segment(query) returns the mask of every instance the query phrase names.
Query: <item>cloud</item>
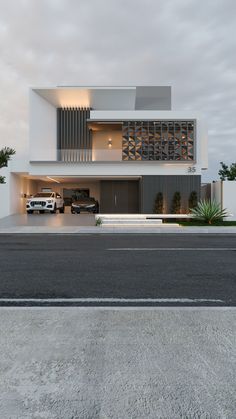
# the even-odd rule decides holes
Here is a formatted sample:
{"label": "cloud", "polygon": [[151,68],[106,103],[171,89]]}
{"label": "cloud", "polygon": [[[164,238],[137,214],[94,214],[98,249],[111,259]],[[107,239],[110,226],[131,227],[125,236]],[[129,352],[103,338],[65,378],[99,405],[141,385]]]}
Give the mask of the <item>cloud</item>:
{"label": "cloud", "polygon": [[207,121],[209,129],[209,170],[204,179],[216,179],[220,161],[236,161],[236,97],[235,93],[236,79],[236,47],[235,26],[236,4],[234,0],[205,0],[204,7],[196,0],[18,0],[17,2],[0,0],[1,11],[0,20],[0,46],[1,50],[0,67],[0,143],[16,146],[21,142],[27,141],[28,129],[28,86],[73,85],[103,85],[167,84],[173,86],[173,108],[177,110],[192,110],[201,111]]}

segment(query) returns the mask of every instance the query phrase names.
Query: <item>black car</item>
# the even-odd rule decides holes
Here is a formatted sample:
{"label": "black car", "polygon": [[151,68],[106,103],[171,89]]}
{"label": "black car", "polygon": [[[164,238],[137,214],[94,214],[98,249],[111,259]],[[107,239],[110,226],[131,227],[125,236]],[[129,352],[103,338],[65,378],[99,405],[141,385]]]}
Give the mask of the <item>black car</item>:
{"label": "black car", "polygon": [[72,202],[71,207],[71,213],[73,214],[77,213],[78,214],[83,211],[93,213],[98,213],[99,211],[99,206],[98,201],[97,201],[93,198],[81,198]]}

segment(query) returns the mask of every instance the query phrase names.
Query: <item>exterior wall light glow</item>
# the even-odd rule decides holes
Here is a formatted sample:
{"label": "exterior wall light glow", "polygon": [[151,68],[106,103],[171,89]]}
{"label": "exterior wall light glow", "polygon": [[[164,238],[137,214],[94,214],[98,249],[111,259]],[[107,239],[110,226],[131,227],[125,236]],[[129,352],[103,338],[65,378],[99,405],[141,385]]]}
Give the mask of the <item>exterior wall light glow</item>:
{"label": "exterior wall light glow", "polygon": [[57,180],[48,176],[46,176],[47,178],[48,179],[57,183],[59,183],[61,182]]}
{"label": "exterior wall light glow", "polygon": [[109,138],[108,143],[108,147],[111,148],[112,146],[112,140],[113,139]]}

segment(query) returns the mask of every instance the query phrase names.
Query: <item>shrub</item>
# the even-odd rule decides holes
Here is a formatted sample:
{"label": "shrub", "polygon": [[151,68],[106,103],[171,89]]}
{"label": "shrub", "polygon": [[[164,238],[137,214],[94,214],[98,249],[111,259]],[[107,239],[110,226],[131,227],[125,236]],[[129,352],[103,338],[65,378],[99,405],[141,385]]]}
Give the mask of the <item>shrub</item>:
{"label": "shrub", "polygon": [[221,168],[218,173],[222,181],[229,180],[229,181],[236,180],[236,163],[233,163],[229,166],[222,162],[220,162],[221,166]]}
{"label": "shrub", "polygon": [[[0,150],[0,168],[3,168],[8,166],[8,162],[11,158],[11,156],[15,154],[15,150],[11,148],[7,147],[4,147],[4,148]],[[5,183],[5,178],[4,176],[0,176],[0,183],[3,184]]]}
{"label": "shrub", "polygon": [[221,209],[221,205],[214,201],[212,202],[208,200],[200,200],[195,208],[191,209],[190,213],[191,213],[194,219],[201,220],[209,224],[211,224],[214,222],[222,220],[222,219],[228,215],[227,210],[225,209]]}
{"label": "shrub", "polygon": [[100,217],[96,219],[96,226],[101,226],[102,224],[102,220]]}
{"label": "shrub", "polygon": [[192,191],[189,197],[189,210],[196,207],[198,202],[197,194],[196,191]]}
{"label": "shrub", "polygon": [[181,209],[181,197],[180,192],[175,192],[172,202],[171,212],[174,214],[179,214]]}
{"label": "shrub", "polygon": [[157,193],[154,205],[153,212],[157,214],[162,214],[163,212],[163,195],[160,191],[159,193]]}

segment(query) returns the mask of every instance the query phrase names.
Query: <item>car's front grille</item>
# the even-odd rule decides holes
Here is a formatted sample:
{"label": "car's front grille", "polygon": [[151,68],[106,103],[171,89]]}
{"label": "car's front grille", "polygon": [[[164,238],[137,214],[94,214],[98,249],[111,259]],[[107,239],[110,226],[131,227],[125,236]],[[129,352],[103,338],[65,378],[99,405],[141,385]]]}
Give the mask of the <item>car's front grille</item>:
{"label": "car's front grille", "polygon": [[30,202],[31,206],[36,206],[34,205],[38,206],[42,206],[42,207],[46,206],[46,202],[44,201],[32,201]]}

